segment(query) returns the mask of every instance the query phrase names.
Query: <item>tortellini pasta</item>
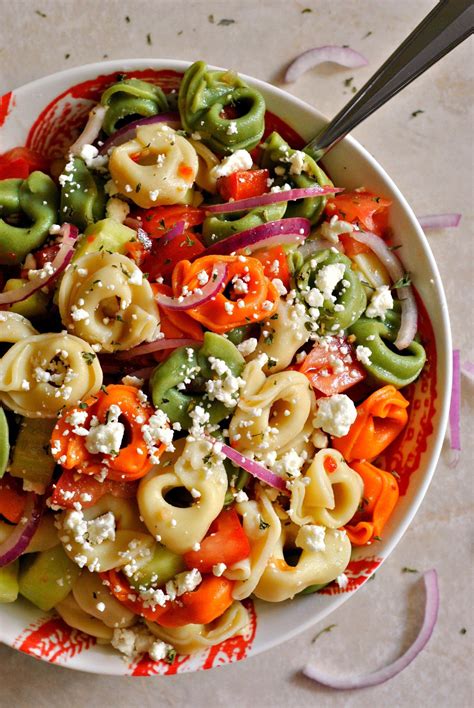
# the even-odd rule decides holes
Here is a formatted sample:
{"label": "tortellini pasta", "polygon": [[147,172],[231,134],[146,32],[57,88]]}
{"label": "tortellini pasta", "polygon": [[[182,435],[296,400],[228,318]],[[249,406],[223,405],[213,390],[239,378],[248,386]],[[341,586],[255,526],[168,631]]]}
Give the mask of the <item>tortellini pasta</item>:
{"label": "tortellini pasta", "polygon": [[192,188],[198,172],[199,164],[196,151],[189,141],[165,124],[137,127],[136,138],[114,148],[110,156],[109,169],[117,191],[144,209],[159,205],[178,204],[188,203],[192,198]]}
{"label": "tortellini pasta", "polygon": [[[117,568],[125,568],[131,565],[132,570],[149,559],[156,544],[141,521],[135,500],[118,498],[106,494],[94,505],[81,511],[72,510],[64,512],[59,519],[59,536],[67,555],[80,567],[85,567],[92,571],[103,572]],[[114,516],[114,529],[103,539],[94,535],[93,521],[110,513]]]}
{"label": "tortellini pasta", "polygon": [[0,401],[20,415],[28,417],[37,417],[54,418],[65,405],[71,406],[99,391],[103,379],[101,367],[94,352],[88,343],[78,337],[67,334],[50,333],[29,336],[15,343],[0,360]]}
{"label": "tortellini pasta", "polygon": [[201,141],[189,139],[189,141],[196,151],[198,158],[198,162],[199,166],[195,181],[198,186],[212,194],[217,193],[217,178],[213,170],[220,162],[216,155],[205,145]]}
{"label": "tortellini pasta", "polygon": [[138,116],[149,117],[168,110],[168,101],[161,87],[135,78],[131,78],[118,81],[105,90],[101,97],[101,104],[107,107],[102,128],[109,136],[118,129],[120,122]]}
{"label": "tortellini pasta", "polygon": [[163,627],[155,623],[147,621],[146,625],[152,634],[163,641],[172,644],[180,654],[191,654],[203,649],[216,645],[230,638],[244,633],[249,623],[249,616],[245,607],[239,602],[234,602],[224,613],[221,617],[211,623],[205,625],[197,624],[188,624],[181,627],[171,628]]}
{"label": "tortellini pasta", "polygon": [[38,334],[37,330],[33,326],[28,319],[21,315],[10,311],[0,312],[0,342],[15,343],[28,337]]}
{"label": "tortellini pasta", "polygon": [[128,609],[113,596],[97,573],[92,573],[84,568],[74,584],[72,591],[73,597],[80,609],[84,612],[100,621],[106,626],[110,628],[119,628],[128,627],[135,623],[136,619],[136,614]]}
{"label": "tortellini pasta", "polygon": [[229,425],[229,434],[232,445],[242,452],[246,451],[263,454],[269,451],[279,451],[294,440],[312,418],[314,413],[315,396],[305,375],[295,371],[285,371],[266,377],[261,368],[267,357],[259,357],[245,366],[243,377],[245,382],[239,403]]}
{"label": "tortellini pasta", "polygon": [[[228,482],[224,465],[219,456],[212,453],[212,444],[204,440],[189,439],[177,441],[175,452],[162,454],[159,466],[155,467],[140,483],[138,493],[138,503],[143,520],[152,535],[160,538],[164,545],[175,553],[182,554],[191,550],[196,544],[201,542],[213,520],[217,517],[222,509]],[[185,488],[194,500],[190,507],[184,508],[174,506],[165,498],[171,490]]]}
{"label": "tortellini pasta", "polygon": [[326,449],[318,452],[304,475],[293,481],[291,487],[291,501],[288,513],[294,523],[301,525],[309,523],[322,525],[331,528],[339,528],[345,525],[352,519],[360,504],[363,492],[363,483],[361,477],[347,465],[343,457],[337,450]]}
{"label": "tortellini pasta", "polygon": [[136,264],[124,255],[102,251],[88,254],[78,259],[67,271],[62,280],[59,291],[59,307],[62,320],[68,330],[97,346],[103,351],[127,350],[143,342],[152,340],[156,335],[159,322],[159,313],[151,287]]}
{"label": "tortellini pasta", "polygon": [[321,527],[325,535],[320,550],[314,550],[309,546],[304,547],[295,565],[290,565],[285,558],[285,553],[296,548],[295,544],[300,527],[294,524],[282,524],[281,533],[254,593],[258,598],[271,602],[278,602],[293,598],[298,593],[313,585],[319,585],[328,583],[343,573],[349,562],[351,551],[351,543],[345,531]]}
{"label": "tortellini pasta", "polygon": [[67,597],[55,606],[55,609],[62,619],[71,627],[94,637],[103,642],[110,642],[113,636],[113,629],[100,620],[86,612],[79,606],[72,592]]}
{"label": "tortellini pasta", "polygon": [[264,488],[259,486],[256,500],[241,502],[236,505],[237,511],[241,515],[244,532],[249,540],[251,549],[249,557],[230,566],[224,573],[227,578],[236,581],[232,592],[233,597],[238,600],[246,598],[253,592],[259,581],[272,554],[281,532],[281,522]]}
{"label": "tortellini pasta", "polygon": [[256,355],[263,353],[268,356],[268,361],[262,369],[267,373],[277,373],[287,368],[296,353],[309,339],[310,333],[306,327],[305,307],[300,304],[291,304],[280,298],[276,314],[264,323],[263,330],[266,334],[261,333],[256,351]]}

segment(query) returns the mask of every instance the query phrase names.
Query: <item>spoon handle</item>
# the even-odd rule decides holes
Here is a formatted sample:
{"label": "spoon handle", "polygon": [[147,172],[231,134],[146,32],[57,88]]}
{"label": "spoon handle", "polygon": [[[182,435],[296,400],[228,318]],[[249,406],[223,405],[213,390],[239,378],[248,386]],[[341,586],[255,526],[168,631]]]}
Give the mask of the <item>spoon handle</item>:
{"label": "spoon handle", "polygon": [[470,35],[474,30],[474,0],[441,0],[350,101],[322,131],[307,144],[305,151],[318,160],[340,140],[365,119]]}

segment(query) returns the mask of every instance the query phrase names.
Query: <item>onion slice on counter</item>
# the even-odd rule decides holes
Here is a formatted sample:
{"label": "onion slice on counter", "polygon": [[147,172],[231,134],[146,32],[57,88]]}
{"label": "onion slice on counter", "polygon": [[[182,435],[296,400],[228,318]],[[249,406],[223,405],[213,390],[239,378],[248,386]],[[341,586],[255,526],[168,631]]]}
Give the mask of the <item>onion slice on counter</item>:
{"label": "onion slice on counter", "polygon": [[261,464],[246,457],[227,444],[214,441],[215,442],[222,446],[221,451],[227,458],[259,480],[264,482],[268,485],[281,491],[286,491],[286,485],[285,480],[272,472]]}
{"label": "onion slice on counter", "polygon": [[302,670],[305,676],[327,687],[342,690],[359,689],[379,685],[389,680],[405,669],[418,655],[429,641],[436,623],[439,609],[439,594],[437,572],[432,568],[423,574],[426,596],[424,618],[422,626],[418,635],[413,643],[401,657],[387,666],[371,673],[358,675],[351,677],[329,676],[314,665],[309,664]]}
{"label": "onion slice on counter", "polygon": [[136,128],[143,126],[161,123],[165,123],[173,128],[180,128],[181,124],[179,114],[177,113],[164,113],[149,117],[139,119],[131,122],[116,131],[106,139],[100,149],[100,155],[107,154],[109,150],[126,142],[136,136]]}
{"label": "onion slice on counter", "polygon": [[[401,302],[401,321],[399,330],[395,342],[395,346],[400,350],[407,348],[411,343],[416,335],[418,315],[417,307],[412,287],[410,285],[397,288],[397,295]],[[369,247],[382,262],[386,267],[394,283],[404,277],[404,271],[401,263],[393,252],[380,237],[370,232],[356,231],[352,231],[351,237]]]}
{"label": "onion slice on counter", "polygon": [[207,248],[203,255],[207,256],[215,253],[226,255],[243,250],[252,252],[261,248],[276,245],[287,245],[303,242],[308,236],[312,226],[308,219],[301,217],[292,217],[294,218],[283,219],[262,224],[255,227],[235,234],[219,241]]}
{"label": "onion slice on counter", "polygon": [[206,212],[214,214],[228,213],[233,212],[251,209],[271,204],[297,200],[307,198],[313,198],[323,196],[329,194],[335,194],[343,191],[343,188],[324,186],[326,187],[314,186],[310,187],[290,189],[277,192],[269,192],[262,195],[228,202],[221,204],[210,205],[205,207]]}
{"label": "onion slice on counter", "polygon": [[209,281],[201,287],[184,295],[173,297],[158,293],[155,297],[156,302],[161,306],[171,310],[180,311],[185,311],[199,306],[207,302],[217,295],[222,288],[227,274],[227,265],[224,263],[217,263],[213,268]]}
{"label": "onion slice on counter", "polygon": [[42,516],[43,506],[43,497],[32,492],[27,495],[26,503],[22,518],[8,537],[0,546],[0,567],[6,566],[14,561],[25,551],[37,529]]}
{"label": "onion slice on counter", "polygon": [[351,48],[334,45],[327,45],[309,49],[297,57],[288,67],[285,73],[284,79],[285,83],[292,83],[309,70],[322,63],[329,62],[335,63],[347,68],[359,68],[368,64],[368,60],[362,54]]}
{"label": "onion slice on counter", "polygon": [[0,293],[0,305],[9,305],[23,301],[35,292],[48,285],[65,269],[71,260],[74,252],[73,247],[78,235],[78,228],[70,224],[66,223],[61,227],[61,245],[53,261],[49,263],[51,272],[44,271],[47,264],[38,271],[38,275],[21,287],[17,289]]}
{"label": "onion slice on counter", "polygon": [[423,230],[434,229],[439,229],[443,228],[456,227],[459,225],[462,215],[459,213],[446,213],[444,214],[438,214],[422,216],[417,217],[419,223]]}
{"label": "onion slice on counter", "polygon": [[161,338],[145,344],[140,345],[129,350],[120,352],[116,354],[116,359],[122,360],[126,360],[158,351],[175,348],[182,346],[187,346],[200,345],[203,343],[194,339],[180,338],[171,339]]}
{"label": "onion slice on counter", "polygon": [[453,349],[453,376],[449,418],[450,440],[450,445],[452,452],[452,458],[448,464],[453,469],[459,462],[461,447],[460,420],[461,414],[461,376],[460,353],[460,349]]}
{"label": "onion slice on counter", "polygon": [[105,115],[108,108],[99,104],[91,109],[85,128],[76,140],[70,147],[68,153],[74,155],[79,156],[83,147],[88,144],[93,144],[97,139],[100,133]]}

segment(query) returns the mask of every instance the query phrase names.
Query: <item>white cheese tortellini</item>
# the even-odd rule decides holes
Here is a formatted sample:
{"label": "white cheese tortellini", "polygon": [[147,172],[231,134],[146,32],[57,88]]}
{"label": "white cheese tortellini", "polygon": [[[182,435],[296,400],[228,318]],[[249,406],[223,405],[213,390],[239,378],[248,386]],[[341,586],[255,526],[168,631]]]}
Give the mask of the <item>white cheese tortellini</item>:
{"label": "white cheese tortellini", "polygon": [[10,311],[0,312],[0,342],[10,343],[14,343],[38,333],[36,329],[31,324],[29,320],[21,315]]}
{"label": "white cheese tortellini", "polygon": [[122,144],[112,150],[109,161],[109,170],[117,191],[143,208],[150,208],[154,206],[188,203],[190,199],[190,191],[195,181],[199,166],[196,150],[187,139],[179,135],[167,125],[161,123],[137,128],[136,138]]}
{"label": "white cheese tortellini", "polygon": [[159,639],[174,646],[180,654],[191,654],[205,648],[211,647],[239,634],[244,634],[249,624],[249,616],[245,607],[239,602],[234,602],[221,617],[206,625],[196,624],[188,624],[182,627],[170,628],[163,627],[148,621],[146,623],[151,633]]}
{"label": "white cheese tortellini", "polygon": [[81,257],[67,271],[62,280],[59,291],[59,307],[62,321],[70,331],[106,352],[129,349],[143,342],[153,340],[157,333],[159,321],[159,313],[150,284],[136,264],[126,256],[117,253],[95,252]]}
{"label": "white cheese tortellini", "polygon": [[[212,522],[222,510],[228,483],[225,468],[221,458],[212,452],[212,444],[206,441],[189,438],[177,441],[175,452],[163,453],[159,463],[140,483],[137,497],[141,516],[150,532],[155,537],[159,536],[163,544],[173,552],[179,554],[192,550],[194,545],[202,541]],[[185,508],[175,506],[167,500],[167,494],[173,490],[185,488],[193,501],[189,507]]]}
{"label": "white cheese tortellini", "polygon": [[229,425],[229,433],[231,445],[243,453],[250,452],[261,455],[274,451],[278,452],[289,445],[293,445],[295,440],[305,428],[304,436],[311,434],[315,405],[315,396],[305,375],[295,371],[285,371],[266,377],[261,368],[262,364],[267,358],[261,356],[246,365],[243,373],[244,383],[239,403]]}
{"label": "white cheese tortellini", "polygon": [[229,567],[224,573],[225,577],[236,581],[231,595],[238,600],[246,598],[253,592],[261,577],[281,533],[281,525],[280,520],[266,492],[259,485],[256,499],[238,503],[235,507],[242,518],[243,529],[250,543],[250,556]]}
{"label": "white cheese tortellini", "polygon": [[262,353],[268,355],[268,362],[262,369],[267,373],[277,373],[285,369],[292,361],[295,354],[309,340],[310,332],[305,328],[306,318],[304,305],[293,305],[280,297],[276,314],[264,323],[256,351],[255,357]]}
{"label": "white cheese tortellini", "polygon": [[338,451],[331,449],[325,449],[318,452],[303,476],[291,483],[291,500],[289,514],[293,522],[301,525],[309,523],[320,524],[330,528],[340,528],[349,522],[356,512],[361,502],[363,491],[363,482],[361,477],[347,465],[343,457]]}
{"label": "white cheese tortellini", "polygon": [[119,628],[128,627],[135,623],[136,619],[136,615],[117,600],[103,582],[100,576],[85,569],[83,569],[72,589],[73,596],[77,604],[82,611],[102,622],[106,626],[112,629]]}
{"label": "white cheese tortellini", "polygon": [[[273,550],[272,556],[268,562],[254,593],[258,598],[271,602],[278,602],[293,598],[297,594],[310,586],[328,583],[344,572],[350,560],[351,544],[346,532],[320,526],[314,527],[300,527],[294,524],[284,524],[281,528],[281,534]],[[317,544],[311,544],[311,533],[307,535],[310,540],[306,543],[300,540],[300,534],[303,529],[311,530],[316,529],[320,532]],[[285,552],[296,549],[298,544],[301,549],[301,553],[295,565],[290,565],[285,558]]]}
{"label": "white cheese tortellini", "polygon": [[96,355],[88,343],[78,337],[67,334],[52,333],[29,336],[14,344],[0,360],[0,401],[20,415],[28,417],[54,418],[64,406],[72,406],[98,391],[102,385],[103,377],[101,368]]}
{"label": "white cheese tortellini", "polygon": [[149,560],[156,545],[155,540],[148,533],[140,519],[135,500],[114,497],[106,494],[94,505],[81,511],[69,510],[59,516],[59,536],[67,555],[79,566],[97,572],[104,572],[112,569],[123,568],[126,574],[131,574],[143,563]]}
{"label": "white cheese tortellini", "polygon": [[55,606],[55,609],[62,619],[71,627],[97,638],[102,643],[110,642],[113,636],[113,629],[104,624],[101,620],[94,617],[81,609],[74,597],[72,591],[66,598]]}
{"label": "white cheese tortellini", "polygon": [[217,166],[220,162],[217,156],[205,145],[201,141],[190,139],[189,141],[196,151],[198,158],[198,162],[199,166],[195,181],[199,187],[213,194],[217,192],[217,177],[213,171],[213,168]]}

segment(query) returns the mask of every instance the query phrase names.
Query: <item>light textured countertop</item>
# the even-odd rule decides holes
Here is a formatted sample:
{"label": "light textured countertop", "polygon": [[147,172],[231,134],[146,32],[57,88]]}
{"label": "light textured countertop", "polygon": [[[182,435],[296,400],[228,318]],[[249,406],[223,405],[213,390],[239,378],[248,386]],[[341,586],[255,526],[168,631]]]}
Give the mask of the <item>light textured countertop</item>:
{"label": "light textured countertop", "polygon": [[[252,660],[216,670],[162,679],[109,678],[78,673],[43,664],[0,645],[0,705],[16,708],[52,706],[192,706],[366,706],[447,706],[464,708],[473,704],[472,665],[473,606],[472,595],[472,461],[474,454],[469,418],[473,413],[473,384],[463,378],[463,454],[457,469],[448,467],[448,448],[444,449],[434,480],[417,516],[395,551],[370,583],[318,627]],[[370,66],[355,71],[329,65],[313,70],[289,88],[291,92],[332,116],[351,96],[343,81],[352,75],[358,88],[434,5],[434,0],[227,0],[221,1],[153,0],[0,0],[0,93],[63,68],[108,58],[145,57],[204,58],[210,63],[231,67],[279,85],[284,66],[303,49],[324,44],[348,44],[366,54]],[[473,304],[472,285],[473,240],[472,233],[472,43],[466,42],[358,128],[354,133],[391,175],[418,214],[462,211],[461,228],[430,233],[429,240],[441,272],[448,297],[455,347],[461,349],[463,360],[472,359]],[[418,575],[401,572],[404,565],[421,570],[436,567],[440,577],[441,605],[438,625],[426,649],[407,670],[385,685],[361,691],[331,692],[302,677],[300,669],[310,657],[331,671],[351,672],[376,668],[398,656],[415,637],[422,616],[423,594]],[[312,637],[330,623],[338,626],[311,645]],[[223,18],[236,20],[232,25],[218,25]],[[411,114],[417,110],[425,111],[412,119]]]}

